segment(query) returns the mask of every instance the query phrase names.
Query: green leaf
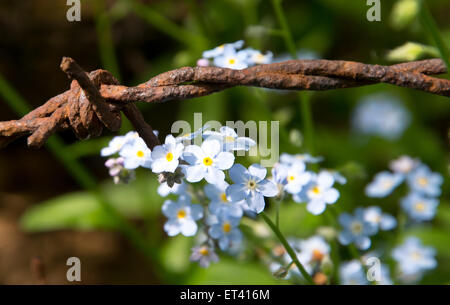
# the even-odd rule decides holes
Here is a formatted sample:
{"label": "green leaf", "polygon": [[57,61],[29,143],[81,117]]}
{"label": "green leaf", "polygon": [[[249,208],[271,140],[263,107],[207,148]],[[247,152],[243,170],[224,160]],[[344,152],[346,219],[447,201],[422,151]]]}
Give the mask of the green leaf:
{"label": "green leaf", "polygon": [[94,195],[88,192],[77,192],[61,196],[44,202],[27,210],[20,220],[20,225],[25,231],[32,232],[38,232],[65,229],[78,229],[82,230],[97,229],[111,229],[115,227],[115,224],[102,209]]}
{"label": "green leaf", "polygon": [[438,210],[436,216],[436,220],[440,226],[447,230],[450,229],[450,205],[449,201],[446,201],[442,200],[438,208]]}
{"label": "green leaf", "polygon": [[213,263],[207,268],[197,268],[187,280],[185,284],[194,285],[210,284],[219,285],[229,284],[238,285],[252,284],[253,285],[262,285],[279,284],[283,282],[275,279],[271,274],[268,268],[265,268],[260,264],[245,262],[247,263],[240,262],[232,258],[224,258],[223,255],[218,263]]}
{"label": "green leaf", "polygon": [[[111,220],[107,213],[103,211],[94,194],[87,192],[76,192],[63,195],[41,203],[27,210],[22,217],[21,223],[24,230],[32,232],[57,230],[60,229],[77,229],[84,230],[104,228],[114,228],[115,224]],[[138,175],[137,179],[129,184],[120,184],[116,185],[111,181],[104,183],[101,187],[106,200],[118,210],[123,216],[131,218],[145,218],[159,214],[163,199],[156,192],[158,181],[151,175]]]}
{"label": "green leaf", "polygon": [[[285,200],[280,207],[280,229],[286,237],[294,236],[299,237],[305,237],[313,233],[319,226],[324,224],[323,219],[312,214],[306,211],[306,204],[302,204],[296,203],[291,200]],[[273,217],[273,210],[271,210],[270,216]]]}
{"label": "green leaf", "polygon": [[136,180],[128,184],[115,184],[111,181],[109,181],[102,186],[103,193],[104,193],[107,200],[126,217],[135,218],[145,218],[149,216],[153,216],[159,213],[164,199],[157,194],[158,181],[154,175],[146,171],[145,174],[137,175]]}
{"label": "green leaf", "polygon": [[161,256],[165,258],[162,262],[167,270],[178,273],[184,272],[190,267],[191,263],[189,259],[190,255],[190,250],[192,243],[192,238],[190,238],[179,235],[179,236],[169,238],[161,250]]}

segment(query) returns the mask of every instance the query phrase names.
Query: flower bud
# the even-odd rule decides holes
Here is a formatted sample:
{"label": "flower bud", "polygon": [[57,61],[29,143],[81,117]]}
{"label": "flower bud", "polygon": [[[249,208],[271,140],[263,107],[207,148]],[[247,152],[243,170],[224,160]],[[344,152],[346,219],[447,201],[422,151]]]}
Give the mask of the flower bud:
{"label": "flower bud", "polygon": [[284,267],[283,266],[281,267],[273,273],[273,276],[277,278],[281,278],[279,279],[285,278],[288,274],[288,270]]}
{"label": "flower bud", "polygon": [[324,274],[320,272],[319,272],[314,275],[313,280],[316,285],[323,285],[327,284],[328,280],[328,277]]}
{"label": "flower bud", "polygon": [[439,57],[439,53],[437,49],[433,47],[412,42],[407,42],[407,43],[392,50],[387,54],[387,59],[391,61],[412,61],[417,60],[425,56],[430,55],[434,57]]}
{"label": "flower bud", "polygon": [[196,65],[197,63],[197,66],[201,67],[205,67],[209,66],[210,63],[208,59],[202,58],[200,59],[198,59]]}
{"label": "flower bud", "polygon": [[393,10],[391,16],[391,24],[395,29],[400,30],[404,28],[414,21],[419,11],[419,5],[417,0],[401,0],[394,3]]}
{"label": "flower bud", "polygon": [[317,234],[321,235],[323,237],[327,240],[330,241],[334,239],[337,235],[337,234],[336,230],[332,227],[326,226],[322,226],[317,229]]}
{"label": "flower bud", "polygon": [[295,146],[299,147],[302,145],[303,141],[303,136],[301,132],[297,129],[292,129],[289,134],[289,139],[291,143]]}

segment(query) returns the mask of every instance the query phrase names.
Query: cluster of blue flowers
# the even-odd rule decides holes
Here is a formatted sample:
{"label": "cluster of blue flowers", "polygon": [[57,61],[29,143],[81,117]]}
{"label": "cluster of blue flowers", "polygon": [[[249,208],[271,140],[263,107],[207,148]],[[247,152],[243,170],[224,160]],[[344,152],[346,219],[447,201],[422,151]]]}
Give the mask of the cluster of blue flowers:
{"label": "cluster of blue flowers", "polygon": [[390,165],[392,172],[386,171],[377,174],[372,182],[366,188],[366,195],[370,197],[382,198],[387,196],[392,193],[394,189],[404,182],[407,184],[409,191],[407,195],[401,199],[401,207],[411,220],[416,222],[427,221],[434,218],[439,202],[437,198],[441,193],[441,186],[443,182],[443,177],[438,173],[432,172],[429,167],[418,160],[407,156],[402,156],[396,160],[393,160]]}
{"label": "cluster of blue flowers", "polygon": [[339,217],[339,222],[343,228],[338,237],[341,244],[348,245],[353,242],[357,248],[361,250],[367,250],[371,245],[370,236],[375,235],[380,230],[390,230],[396,227],[397,221],[393,216],[382,212],[381,208],[374,206],[373,207],[363,208],[358,208],[355,210],[353,215],[346,213],[342,213]]}
{"label": "cluster of blue flowers", "polygon": [[423,246],[419,238],[414,237],[410,237],[405,240],[403,244],[395,248],[392,252],[392,257],[397,263],[399,279],[406,283],[410,283],[418,281],[426,271],[433,269],[437,266],[437,262],[435,258],[436,252],[435,248]]}
{"label": "cluster of blue flowers", "polygon": [[[203,244],[193,249],[192,257],[203,266],[208,266],[210,261],[218,260],[214,250],[216,244],[223,252],[241,242],[242,236],[238,226],[244,213],[259,213],[264,210],[265,204],[264,197],[274,197],[279,193],[275,183],[265,178],[268,170],[256,163],[246,168],[242,165],[234,163],[235,159],[233,152],[243,150],[247,151],[256,144],[251,138],[238,136],[234,129],[224,126],[218,131],[205,130],[206,126],[197,131],[180,137],[166,136],[164,144],[154,147],[152,151],[148,148],[143,140],[134,132],[113,138],[107,147],[100,152],[103,157],[118,154],[119,158],[112,158],[107,161],[107,165],[114,166],[114,171],[110,173],[117,182],[124,172],[131,173],[138,167],[150,169],[159,176],[160,185],[157,192],[164,197],[173,194],[179,198],[166,200],[162,207],[162,212],[167,218],[164,229],[170,237],[177,235],[192,236],[196,235],[200,225],[208,238]],[[200,146],[191,144],[196,137],[203,137],[203,142]],[[202,190],[193,185],[204,180],[206,184]],[[231,186],[225,179],[226,170],[231,178]]]}
{"label": "cluster of blue flowers", "polygon": [[[374,179],[366,188],[366,195],[370,197],[383,198],[389,195],[400,185],[405,182],[408,188],[408,194],[400,200],[400,206],[409,219],[411,225],[420,222],[432,220],[435,215],[439,201],[437,197],[441,194],[441,185],[443,182],[443,177],[438,173],[432,172],[427,165],[423,164],[420,160],[412,158],[408,156],[402,156],[390,163],[390,168],[392,172],[386,171],[376,174]],[[392,257],[397,263],[397,274],[400,281],[410,283],[419,280],[425,271],[435,268],[437,264],[435,258],[435,249],[423,246],[418,238],[414,237],[409,237],[403,244],[393,249],[391,253]],[[383,222],[383,216],[381,216],[381,222]]]}
{"label": "cluster of blue flowers", "polygon": [[[407,156],[402,156],[390,163],[390,171],[384,171],[376,174],[372,182],[367,185],[365,192],[368,197],[383,198],[392,193],[394,189],[405,181],[410,192],[400,200],[402,210],[409,216],[411,224],[433,219],[439,202],[437,198],[441,192],[441,186],[443,179],[440,174],[431,172],[430,168],[418,160]],[[343,212],[338,219],[343,228],[338,237],[341,244],[346,245],[353,243],[359,250],[368,250],[371,245],[370,237],[374,235],[380,230],[393,230],[397,225],[397,221],[393,216],[382,212],[380,207],[373,206],[366,208],[357,208],[352,215]],[[421,278],[424,272],[436,266],[435,250],[429,247],[422,246],[420,240],[414,237],[410,237],[401,245],[393,249],[391,253],[392,257],[397,263],[397,278],[403,282],[412,282]],[[368,284],[361,261],[354,260],[340,265],[340,275],[343,283],[352,284]],[[391,284],[387,267],[382,265],[382,283]]]}
{"label": "cluster of blue flowers", "polygon": [[[317,173],[306,170],[306,163],[317,163],[323,159],[304,154],[293,155],[282,154],[279,162],[272,168],[272,178],[267,180],[267,169],[258,164],[252,164],[247,168],[235,161],[234,151],[247,151],[257,143],[250,138],[238,136],[235,130],[224,125],[217,131],[208,130],[205,126],[193,133],[177,137],[167,135],[163,144],[154,147],[152,152],[135,132],[113,138],[107,147],[100,152],[103,157],[118,154],[119,158],[108,159],[107,164],[120,163],[120,167],[116,166],[112,175],[118,181],[127,172],[129,177],[137,167],[146,168],[159,175],[160,185],[157,192],[162,196],[175,195],[177,199],[168,199],[163,203],[162,212],[167,218],[164,229],[170,237],[177,235],[192,236],[196,235],[200,227],[207,238],[197,247],[193,249],[193,256],[203,266],[207,266],[209,261],[217,259],[214,250],[216,246],[226,252],[242,242],[242,234],[239,227],[241,218],[246,214],[251,216],[263,212],[266,204],[265,197],[274,197],[283,198],[287,195],[292,195],[293,200],[299,203],[306,203],[307,210],[316,216],[325,210],[327,205],[335,203],[339,197],[339,193],[333,186],[336,180],[345,183],[345,178],[336,173],[323,170]],[[198,137],[203,137],[202,145],[193,145],[194,140]],[[205,180],[205,186],[201,188],[194,186]]]}
{"label": "cluster of blue flowers", "polygon": [[210,50],[204,51],[202,55],[203,57],[197,63],[198,66],[209,66],[211,60],[214,66],[233,69],[242,69],[259,64],[267,64],[272,62],[273,54],[269,51],[265,54],[257,50],[250,48],[241,49],[245,43],[242,39],[233,43],[229,43],[223,44]]}
{"label": "cluster of blue flowers", "polygon": [[302,154],[292,155],[284,153],[280,157],[280,162],[274,165],[272,170],[272,174],[274,181],[277,185],[279,190],[278,197],[283,198],[287,195],[292,195],[293,200],[298,203],[307,203],[306,207],[309,212],[315,215],[319,215],[325,211],[327,205],[334,204],[339,198],[339,191],[333,187],[335,182],[346,183],[345,179],[336,172],[331,172],[326,170],[322,170],[318,173],[306,169],[306,164],[319,162],[323,159],[319,157],[314,157],[308,154]]}

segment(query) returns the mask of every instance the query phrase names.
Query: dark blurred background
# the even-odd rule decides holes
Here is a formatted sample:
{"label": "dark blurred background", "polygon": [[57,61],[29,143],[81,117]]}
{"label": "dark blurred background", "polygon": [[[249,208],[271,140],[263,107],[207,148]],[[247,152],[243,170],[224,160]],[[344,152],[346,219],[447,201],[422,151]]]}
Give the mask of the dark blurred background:
{"label": "dark blurred background", "polygon": [[[194,65],[202,51],[223,43],[244,39],[248,45],[265,51],[270,49],[277,56],[288,55],[284,43],[280,37],[262,33],[262,28],[278,28],[270,1],[248,0],[188,1],[82,0],[81,22],[67,22],[65,1],[47,0],[18,1],[2,0],[0,4],[0,72],[4,89],[6,80],[33,109],[68,88],[69,82],[58,66],[63,56],[71,56],[87,71],[102,68],[108,69],[126,85],[136,85],[159,73],[185,65]],[[18,220],[29,207],[64,194],[82,190],[77,181],[48,149],[28,150],[25,137],[0,151],[0,283],[7,284],[35,283],[39,276],[30,267],[33,257],[41,257],[48,283],[65,283],[66,259],[71,256],[81,257],[83,264],[83,283],[160,283],[152,265],[119,234],[112,230],[65,228],[25,234]],[[313,98],[313,113],[316,129],[316,154],[325,156],[326,167],[334,168],[341,167],[351,160],[364,166],[363,175],[355,179],[348,192],[362,188],[374,173],[387,167],[388,161],[403,153],[419,157],[433,169],[448,177],[449,143],[448,139],[450,110],[448,99],[410,90],[381,85],[371,87],[316,93]],[[389,64],[385,54],[408,41],[431,44],[418,23],[412,22],[402,29],[395,29],[390,21],[394,1],[382,1],[382,22],[367,22],[365,1],[332,0],[298,1],[282,1],[298,50],[314,52],[320,58],[351,60],[368,63]],[[139,105],[149,123],[163,135],[167,134],[173,121],[181,118],[192,122],[194,112],[203,112],[203,120],[280,119],[286,131],[302,128],[300,109],[296,104],[296,95],[269,93],[264,107],[259,107],[257,89],[237,88],[205,98],[154,105]],[[381,139],[373,139],[362,145],[350,131],[350,113],[360,97],[379,91],[390,92],[401,97],[413,116],[413,123],[400,141],[394,143]],[[69,132],[59,134],[69,153],[87,167],[99,181],[110,181],[98,151],[112,136],[80,142]],[[427,1],[449,46],[450,44],[450,2],[446,0]],[[0,121],[21,117],[0,94]],[[154,216],[156,233],[163,241],[162,216]],[[161,202],[154,191],[146,199],[157,205]],[[295,152],[293,146],[282,142],[286,151]],[[206,275],[189,283],[198,283],[207,279]],[[140,227],[144,221],[132,216]],[[442,197],[448,199],[448,184]],[[349,201],[365,200],[361,191],[360,197]],[[443,234],[444,242],[448,244],[448,235]],[[190,269],[183,265],[180,273]],[[125,121],[123,132],[130,127]]]}

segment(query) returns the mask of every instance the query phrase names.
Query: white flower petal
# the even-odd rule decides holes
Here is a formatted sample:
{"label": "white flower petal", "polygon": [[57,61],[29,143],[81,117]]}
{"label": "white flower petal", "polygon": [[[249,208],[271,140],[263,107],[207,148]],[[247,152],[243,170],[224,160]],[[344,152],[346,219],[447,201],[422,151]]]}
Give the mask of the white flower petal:
{"label": "white flower petal", "polygon": [[102,148],[100,153],[102,157],[109,156],[117,152],[117,149],[107,146],[109,147]]}
{"label": "white flower petal", "polygon": [[252,139],[248,137],[239,137],[236,141],[237,143],[246,147],[246,151],[247,150],[251,147],[255,146],[256,144],[256,142]]}
{"label": "white flower petal", "polygon": [[320,200],[313,200],[307,203],[307,210],[314,215],[318,215],[324,212],[326,206],[325,202],[324,202]]}
{"label": "white flower petal", "polygon": [[196,234],[198,226],[197,225],[195,221],[191,220],[186,220],[181,222],[180,223],[180,230],[182,234],[183,235],[188,237]]}
{"label": "white flower petal", "polygon": [[170,194],[171,190],[171,188],[166,184],[168,183],[163,183],[159,185],[157,189],[158,194],[162,197],[165,197]]}
{"label": "white flower petal", "polygon": [[127,169],[135,169],[140,166],[140,161],[137,159],[133,157],[130,157],[126,158],[125,156],[124,163],[124,167]]}
{"label": "white flower petal", "polygon": [[151,153],[151,156],[153,160],[155,160],[161,158],[165,158],[166,154],[166,151],[162,145],[158,145],[154,147]]}
{"label": "white flower petal", "polygon": [[179,223],[175,220],[168,220],[164,225],[164,229],[169,236],[174,236],[179,234],[180,232],[180,227]]}
{"label": "white flower petal", "polygon": [[183,155],[183,159],[192,165],[196,163],[197,162],[199,162],[204,159],[205,155],[203,151],[199,146],[195,145],[188,145],[184,150]]}
{"label": "white flower petal", "polygon": [[267,180],[264,180],[258,183],[258,188],[265,197],[273,197],[277,195],[279,191],[277,185],[271,181]]}
{"label": "white flower petal", "polygon": [[235,158],[233,154],[228,152],[220,152],[214,160],[214,163],[219,169],[224,170],[228,169],[233,165]]}
{"label": "white flower petal", "polygon": [[218,184],[225,180],[225,174],[221,170],[216,168],[212,166],[211,166],[207,168],[205,176],[205,180],[209,183],[214,184]]}
{"label": "white flower petal", "polygon": [[250,209],[251,210],[259,214],[260,213],[264,210],[265,206],[265,203],[264,198],[262,194],[258,192],[254,192],[250,194],[252,195],[248,197],[247,198],[247,203]]}
{"label": "white flower petal", "polygon": [[382,217],[381,221],[380,226],[382,230],[390,230],[396,227],[397,223],[396,219],[392,215],[384,214]]}
{"label": "white flower petal", "polygon": [[198,182],[203,179],[206,173],[206,169],[204,165],[198,164],[200,165],[186,166],[185,169],[186,180],[191,183]]}
{"label": "white flower petal", "polygon": [[327,190],[326,190],[323,195],[323,199],[326,203],[331,204],[335,203],[339,197],[339,193],[336,189],[332,188]]}
{"label": "white flower petal", "polygon": [[257,177],[259,180],[263,180],[266,176],[267,172],[267,169],[259,164],[252,164],[248,169],[249,173],[253,176]]}
{"label": "white flower petal", "polygon": [[170,144],[168,145],[176,146],[177,142],[174,136],[170,134],[166,136],[165,140],[165,144]]}
{"label": "white flower petal", "polygon": [[238,136],[234,129],[231,128],[227,126],[222,126],[220,129],[221,134],[224,136],[230,137],[237,138]]}
{"label": "white flower petal", "polygon": [[334,182],[334,178],[333,177],[330,173],[326,171],[321,171],[323,172],[320,172],[317,178],[317,182],[320,186],[324,188],[328,188],[332,186]]}
{"label": "white flower petal", "polygon": [[201,148],[206,156],[211,157],[215,157],[221,150],[221,145],[219,141],[217,140],[212,139],[210,140],[206,140],[202,143]]}
{"label": "white flower petal", "polygon": [[156,159],[152,164],[152,171],[155,173],[160,173],[168,170],[166,170],[168,163],[165,159],[159,158],[160,159]]}

